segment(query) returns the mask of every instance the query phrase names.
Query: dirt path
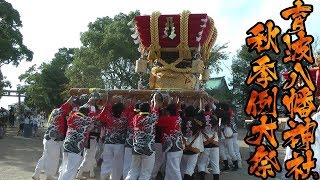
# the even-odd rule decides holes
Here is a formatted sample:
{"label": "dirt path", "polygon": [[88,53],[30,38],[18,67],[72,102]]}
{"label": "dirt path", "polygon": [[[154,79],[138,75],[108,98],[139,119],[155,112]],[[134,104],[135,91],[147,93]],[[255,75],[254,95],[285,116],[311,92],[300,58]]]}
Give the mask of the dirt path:
{"label": "dirt path", "polygon": [[[35,166],[39,158],[41,157],[43,145],[42,146],[43,134],[44,129],[41,129],[40,137],[26,138],[20,136],[16,136],[17,128],[8,128],[7,134],[5,138],[0,140],[0,180],[31,180],[31,177],[34,171]],[[246,162],[243,161],[243,168],[238,170],[234,172],[230,171],[226,172],[222,172],[220,178],[222,180],[233,180],[235,179],[240,180],[259,179],[248,175]],[[245,161],[248,158],[248,146],[240,139],[243,139],[245,134],[245,130],[241,130],[239,136],[239,141],[241,148],[241,153]],[[284,156],[283,149],[282,148],[278,150],[281,164]],[[206,179],[210,180],[213,178],[209,174]],[[97,167],[96,171],[96,175],[98,175],[100,170]],[[41,175],[41,179],[45,179],[45,175]],[[83,174],[88,178],[88,174]],[[96,177],[97,180],[100,177]]]}

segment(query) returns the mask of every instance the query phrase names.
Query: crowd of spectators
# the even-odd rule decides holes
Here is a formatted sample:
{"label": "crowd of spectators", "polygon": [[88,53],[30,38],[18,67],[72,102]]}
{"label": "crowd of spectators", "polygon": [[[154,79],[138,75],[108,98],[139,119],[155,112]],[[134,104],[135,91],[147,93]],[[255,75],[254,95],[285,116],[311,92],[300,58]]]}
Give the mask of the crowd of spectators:
{"label": "crowd of spectators", "polygon": [[8,110],[2,107],[0,109],[0,138],[3,138],[6,132],[7,127],[12,127],[12,128],[17,126],[18,128],[17,136],[22,135],[23,135],[24,132],[26,128],[32,128],[32,136],[35,137],[39,137],[38,130],[39,127],[43,127],[45,126],[44,113],[42,112],[38,114],[36,114],[30,111],[19,113],[15,112],[14,108],[12,107]]}

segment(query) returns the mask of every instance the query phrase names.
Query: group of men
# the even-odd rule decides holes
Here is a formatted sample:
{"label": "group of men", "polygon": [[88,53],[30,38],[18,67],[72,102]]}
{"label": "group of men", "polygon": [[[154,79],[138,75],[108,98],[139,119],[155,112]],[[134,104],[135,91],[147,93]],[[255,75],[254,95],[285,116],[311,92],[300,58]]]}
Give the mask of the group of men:
{"label": "group of men", "polygon": [[[48,179],[53,179],[59,169],[59,180],[72,180],[76,178],[82,178],[82,173],[89,171],[92,178],[94,174],[94,168],[97,164],[96,157],[99,142],[103,142],[103,149],[100,179],[103,180],[109,177],[114,180],[124,179],[129,180],[140,179],[144,180],[155,179],[159,172],[163,174],[165,180],[192,180],[195,170],[199,173],[200,179],[204,180],[209,163],[212,170],[213,180],[218,180],[220,172],[219,160],[223,161],[224,167],[220,170],[237,170],[241,164],[241,157],[237,140],[237,133],[234,121],[234,115],[230,107],[226,104],[214,104],[210,100],[198,99],[194,100],[174,98],[157,92],[153,94],[148,101],[142,101],[135,98],[127,98],[117,97],[104,100],[93,96],[84,104],[75,103],[74,97],[70,97],[60,108],[54,109],[49,117],[49,125],[43,140],[44,148],[43,155],[39,160],[32,178],[36,180],[40,179],[40,174],[43,169]],[[61,147],[63,151],[63,160],[59,168],[59,162]]]}

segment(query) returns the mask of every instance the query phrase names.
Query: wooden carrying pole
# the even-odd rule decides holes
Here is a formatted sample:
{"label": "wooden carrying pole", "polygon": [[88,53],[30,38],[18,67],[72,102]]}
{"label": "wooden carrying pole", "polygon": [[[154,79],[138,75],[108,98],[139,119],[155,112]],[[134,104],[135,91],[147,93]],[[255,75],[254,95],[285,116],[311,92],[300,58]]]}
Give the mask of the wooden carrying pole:
{"label": "wooden carrying pole", "polygon": [[206,92],[205,91],[185,90],[140,90],[136,89],[128,90],[119,90],[111,89],[113,90],[100,89],[96,89],[92,90],[88,88],[71,88],[69,92],[70,92],[70,95],[75,96],[80,96],[83,94],[89,94],[93,92],[97,92],[103,95],[104,96],[108,95],[108,98],[115,96],[119,96],[136,97],[146,98],[150,97],[151,94],[155,92],[159,92],[163,94],[167,94],[173,97],[188,98],[202,98],[217,102],[217,100],[216,100]]}

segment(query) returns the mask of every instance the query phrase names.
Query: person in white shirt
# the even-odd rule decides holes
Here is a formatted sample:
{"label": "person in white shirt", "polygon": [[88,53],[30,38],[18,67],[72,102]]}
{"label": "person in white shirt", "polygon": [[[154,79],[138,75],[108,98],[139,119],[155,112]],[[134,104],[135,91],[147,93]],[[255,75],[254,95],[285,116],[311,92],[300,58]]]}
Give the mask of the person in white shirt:
{"label": "person in white shirt", "polygon": [[224,166],[220,171],[224,171],[229,170],[229,164],[227,159],[226,152],[229,154],[233,163],[232,171],[236,171],[239,167],[238,166],[238,159],[235,153],[233,146],[233,132],[231,126],[231,121],[230,116],[228,111],[229,107],[229,105],[225,103],[219,103],[217,107],[216,113],[219,119],[220,117],[221,119],[220,133],[219,146],[219,151],[220,157],[223,162]]}
{"label": "person in white shirt", "polygon": [[30,116],[31,115],[27,114],[24,119],[24,124],[31,124],[31,121]]}
{"label": "person in white shirt", "polygon": [[38,118],[33,115],[30,116],[31,120],[32,126],[34,132],[33,137],[39,137],[38,130],[38,125],[39,123]]}
{"label": "person in white shirt", "polygon": [[39,127],[44,127],[44,118],[42,112],[39,114],[38,113],[37,120],[38,118],[38,123]]}

